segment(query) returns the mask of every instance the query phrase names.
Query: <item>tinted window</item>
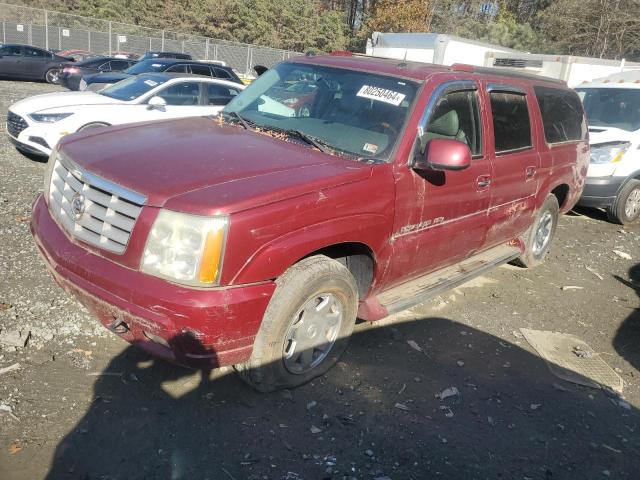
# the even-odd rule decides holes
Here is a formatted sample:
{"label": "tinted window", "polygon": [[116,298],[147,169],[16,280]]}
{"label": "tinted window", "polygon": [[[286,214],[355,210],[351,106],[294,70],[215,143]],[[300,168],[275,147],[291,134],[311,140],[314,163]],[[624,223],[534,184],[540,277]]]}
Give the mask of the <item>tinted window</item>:
{"label": "tinted window", "polygon": [[183,64],[178,64],[180,65],[174,65],[165,70],[168,72],[174,72],[183,73],[187,73],[187,66]]}
{"label": "tinted window", "polygon": [[223,85],[209,84],[208,87],[208,105],[220,106],[225,105],[235,96],[240,92],[236,89],[224,86]]}
{"label": "tinted window", "polygon": [[157,60],[144,60],[128,68],[125,73],[129,74],[136,75],[143,73],[162,71],[167,64]]}
{"label": "tinted window", "polygon": [[546,141],[551,144],[586,139],[587,127],[579,97],[573,92],[553,88],[536,86],[534,88],[541,113]]}
{"label": "tinted window", "polygon": [[20,56],[21,54],[21,50],[19,46],[7,46],[0,48],[0,55],[5,56]]}
{"label": "tinted window", "polygon": [[640,129],[640,89],[612,88],[587,88],[578,90],[578,93],[582,99],[587,118],[590,126],[610,127],[619,128],[628,131],[634,131]]}
{"label": "tinted window", "polygon": [[125,60],[114,60],[112,61],[111,62],[111,69],[117,71],[123,70],[123,69],[127,68],[130,64],[131,63]]}
{"label": "tinted window", "polygon": [[45,52],[41,50],[30,47],[24,47],[24,55],[32,58],[37,57],[41,58],[49,55]]}
{"label": "tinted window", "polygon": [[218,68],[214,68],[215,74],[215,76],[219,78],[228,79],[232,78],[231,76],[226,70]]}
{"label": "tinted window", "polygon": [[174,84],[162,90],[156,95],[164,99],[168,105],[181,106],[191,106],[199,104],[199,83],[195,82],[181,82],[183,83]]}
{"label": "tinted window", "polygon": [[496,153],[530,147],[532,146],[531,139],[531,132],[529,115],[525,94],[506,92],[495,92],[490,92],[490,99],[493,118],[493,123],[495,139],[495,149]]}
{"label": "tinted window", "polygon": [[210,67],[202,65],[192,65],[190,66],[191,70],[191,73],[194,74],[208,76],[212,76]]}
{"label": "tinted window", "polygon": [[466,143],[474,156],[482,153],[481,132],[477,95],[476,91],[458,91],[446,94],[440,97],[430,118],[424,135],[423,142],[436,138],[442,138],[456,140]]}

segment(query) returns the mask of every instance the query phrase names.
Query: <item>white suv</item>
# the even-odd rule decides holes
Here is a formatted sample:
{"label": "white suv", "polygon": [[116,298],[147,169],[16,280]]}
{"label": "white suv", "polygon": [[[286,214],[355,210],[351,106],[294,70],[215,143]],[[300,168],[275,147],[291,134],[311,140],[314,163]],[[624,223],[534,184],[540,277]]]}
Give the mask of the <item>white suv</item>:
{"label": "white suv", "polygon": [[585,188],[578,203],[584,206],[606,208],[610,220],[624,225],[637,221],[640,216],[640,70],[616,74],[581,85],[576,89],[583,102],[588,119],[591,152],[589,168]]}

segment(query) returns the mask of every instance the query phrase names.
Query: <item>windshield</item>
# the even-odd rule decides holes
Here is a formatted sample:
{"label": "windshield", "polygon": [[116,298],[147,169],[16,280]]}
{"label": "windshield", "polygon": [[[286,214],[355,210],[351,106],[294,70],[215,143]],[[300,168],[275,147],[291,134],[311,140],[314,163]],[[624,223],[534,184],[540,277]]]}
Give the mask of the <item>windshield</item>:
{"label": "windshield", "polygon": [[398,139],[418,89],[417,83],[394,77],[356,71],[320,66],[283,63],[264,73],[228,104],[224,112],[238,112],[243,118],[259,127],[273,128],[300,132],[321,142],[334,151],[362,157],[387,160]]}
{"label": "windshield", "polygon": [[141,61],[130,67],[126,69],[123,73],[135,75],[152,72],[163,71],[165,66],[163,63],[159,63],[157,59],[152,59]]}
{"label": "windshield", "polygon": [[640,89],[606,88],[586,88],[577,90],[580,97],[583,102],[585,111],[588,119],[589,126],[611,127],[629,131],[634,131],[640,128]]}
{"label": "windshield", "polygon": [[98,93],[117,100],[128,101],[133,100],[143,95],[149,91],[167,81],[167,78],[159,75],[140,75],[142,76],[131,77],[116,83],[113,85],[99,91]]}

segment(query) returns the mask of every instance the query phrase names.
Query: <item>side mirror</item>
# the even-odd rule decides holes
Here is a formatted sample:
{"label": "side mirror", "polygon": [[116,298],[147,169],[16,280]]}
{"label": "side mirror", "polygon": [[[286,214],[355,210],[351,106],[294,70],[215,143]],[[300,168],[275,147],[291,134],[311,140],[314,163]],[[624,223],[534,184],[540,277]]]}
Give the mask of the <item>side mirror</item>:
{"label": "side mirror", "polygon": [[163,110],[166,105],[166,101],[161,97],[157,96],[153,96],[148,102],[147,107],[148,110],[158,109],[159,110]]}
{"label": "side mirror", "polygon": [[440,138],[435,138],[427,141],[424,154],[420,154],[414,161],[413,168],[417,170],[435,170],[440,171],[453,170],[462,170],[471,166],[471,152],[469,148],[465,143],[455,140]]}

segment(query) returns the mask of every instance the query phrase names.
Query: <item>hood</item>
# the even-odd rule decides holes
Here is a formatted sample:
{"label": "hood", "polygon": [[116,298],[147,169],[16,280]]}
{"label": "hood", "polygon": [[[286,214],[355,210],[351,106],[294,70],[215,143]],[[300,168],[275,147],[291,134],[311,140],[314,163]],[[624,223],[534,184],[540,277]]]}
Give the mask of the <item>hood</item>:
{"label": "hood", "polygon": [[132,76],[128,74],[119,72],[111,72],[107,73],[101,73],[91,74],[83,76],[83,79],[88,83],[115,83]]}
{"label": "hood", "polygon": [[217,125],[214,120],[204,117],[193,117],[184,119],[142,123],[111,127],[63,137],[59,149],[75,163],[93,173],[145,196],[148,205],[199,214],[229,213],[338,185],[369,178],[371,166],[320,152],[305,145],[280,140],[233,125]]}
{"label": "hood", "polygon": [[622,129],[611,127],[589,126],[589,141],[590,145],[596,145],[611,142],[623,142],[627,141],[633,144],[637,143],[637,131],[627,131]]}
{"label": "hood", "polygon": [[10,108],[12,112],[22,115],[27,115],[31,113],[38,112],[61,107],[71,107],[78,106],[124,103],[124,102],[93,92],[87,91],[80,92],[72,91],[64,91],[66,92],[43,94],[30,97],[15,103]]}

